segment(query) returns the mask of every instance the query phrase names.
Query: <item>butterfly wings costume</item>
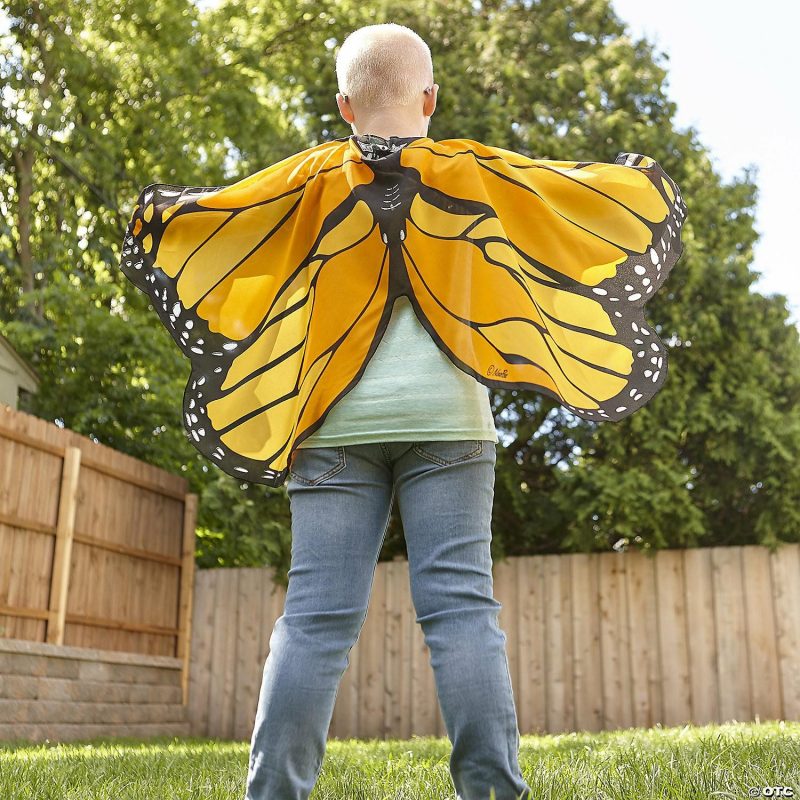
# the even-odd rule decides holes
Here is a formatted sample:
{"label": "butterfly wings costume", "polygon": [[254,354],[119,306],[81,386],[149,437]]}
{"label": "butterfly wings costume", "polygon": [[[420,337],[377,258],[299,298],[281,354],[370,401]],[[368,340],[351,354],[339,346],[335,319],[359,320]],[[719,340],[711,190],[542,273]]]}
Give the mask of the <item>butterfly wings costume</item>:
{"label": "butterfly wings costume", "polygon": [[205,187],[153,184],[142,189],[123,240],[121,270],[146,295],[192,367],[183,402],[184,424],[193,445],[228,474],[274,487],[284,484],[297,445],[320,427],[331,408],[359,381],[388,324],[395,298],[407,295],[422,326],[456,366],[493,389],[531,389],[553,398],[576,415],[587,420],[621,420],[646,404],[663,385],[667,371],[667,350],[643,316],[643,307],[663,283],[682,251],[680,233],[687,211],[679,189],[654,159],[622,152],[613,163],[542,160],[465,139],[435,141],[427,137],[391,137],[392,150],[380,136],[352,135],[306,149],[229,186]]}

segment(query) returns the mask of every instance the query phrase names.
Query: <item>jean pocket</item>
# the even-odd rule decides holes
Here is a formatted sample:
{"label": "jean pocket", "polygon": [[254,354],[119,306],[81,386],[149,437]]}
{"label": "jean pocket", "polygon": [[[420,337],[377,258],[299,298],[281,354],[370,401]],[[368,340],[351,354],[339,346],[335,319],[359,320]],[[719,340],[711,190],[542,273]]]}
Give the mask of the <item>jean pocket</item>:
{"label": "jean pocket", "polygon": [[483,440],[436,440],[415,443],[413,449],[419,456],[437,464],[446,465],[477,458],[483,451]]}
{"label": "jean pocket", "polygon": [[325,446],[321,447],[296,448],[294,457],[290,471],[290,476],[298,482],[309,485],[317,485],[325,481],[343,469],[346,464],[344,446]]}

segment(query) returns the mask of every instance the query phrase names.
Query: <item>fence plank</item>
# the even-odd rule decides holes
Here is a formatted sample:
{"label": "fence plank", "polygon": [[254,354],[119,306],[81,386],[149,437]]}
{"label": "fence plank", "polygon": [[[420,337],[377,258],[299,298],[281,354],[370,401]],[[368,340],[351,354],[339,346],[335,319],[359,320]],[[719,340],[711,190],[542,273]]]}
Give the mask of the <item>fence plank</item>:
{"label": "fence plank", "polygon": [[691,683],[689,675],[689,661],[682,550],[662,550],[656,555],[656,577],[662,685],[664,697],[669,699],[663,703],[663,724],[668,725],[679,725],[691,720]]}
{"label": "fence plank", "polygon": [[257,703],[261,670],[258,662],[260,613],[258,608],[261,598],[260,575],[263,571],[256,567],[240,569],[238,592],[238,607],[234,701],[233,737],[240,740],[249,738],[253,730]]}
{"label": "fence plank", "polygon": [[744,589],[742,582],[741,548],[714,547],[711,552],[717,643],[719,658],[720,715],[723,720],[742,720],[751,718],[749,662],[746,650],[746,636],[744,599]]}
{"label": "fence plank", "polygon": [[749,660],[750,694],[752,703],[751,716],[762,720],[779,720],[781,715],[780,678],[778,666],[777,636],[768,550],[762,546],[749,545],[742,547],[742,579],[746,619],[745,626],[747,633],[745,651]]}
{"label": "fence plank", "polygon": [[211,674],[211,662],[213,642],[217,577],[220,571],[216,569],[205,569],[195,572],[195,601],[193,611],[194,621],[192,633],[189,700],[189,710],[188,715],[193,736],[206,736],[208,729],[208,713],[210,705],[209,691]]}
{"label": "fence plank", "polygon": [[570,731],[574,729],[574,703],[573,684],[571,607],[570,603],[571,589],[570,566],[572,562],[571,557],[560,557],[556,555],[543,556],[545,568],[545,589],[547,597],[546,648],[545,663],[547,703],[546,707],[547,729],[552,732]]}
{"label": "fence plank", "polygon": [[800,719],[800,668],[797,661],[800,650],[800,544],[783,542],[775,552],[770,554],[771,571],[774,588],[774,606],[776,610],[779,668],[783,701],[782,719],[795,720]]}
{"label": "fence plank", "polygon": [[598,731],[602,729],[603,720],[602,661],[600,647],[600,620],[599,616],[597,568],[599,553],[577,553],[572,555],[573,636],[574,646],[575,717],[578,730]]}
{"label": "fence plank", "polygon": [[629,625],[625,586],[625,554],[610,552],[599,554],[599,596],[603,689],[603,728],[611,730],[633,726],[632,689],[629,642]]}
{"label": "fence plank", "polygon": [[696,724],[706,724],[719,719],[719,689],[716,624],[715,618],[711,553],[710,548],[692,548],[684,552],[685,598],[687,617],[690,621],[687,632],[690,668],[692,717]]}
{"label": "fence plank", "polygon": [[192,614],[196,544],[196,526],[198,507],[198,495],[189,492],[184,500],[184,510],[179,595],[178,624],[179,632],[176,645],[176,657],[184,659],[184,667],[182,671],[182,693],[184,706],[188,701],[188,692]]}
{"label": "fence plank", "polygon": [[210,704],[208,723],[209,729],[214,737],[229,738],[229,722],[232,717],[232,708],[228,700],[231,683],[229,672],[232,651],[235,659],[236,600],[234,580],[239,571],[231,568],[222,568],[217,570],[217,583],[215,595],[214,630],[211,661]]}
{"label": "fence plank", "polygon": [[522,733],[544,732],[547,728],[546,712],[545,667],[544,663],[546,648],[545,623],[545,594],[544,559],[540,556],[515,557],[517,568],[518,616],[518,640],[519,682],[516,690],[519,727]]}
{"label": "fence plank", "polygon": [[650,727],[663,720],[660,645],[658,633],[658,610],[656,594],[656,566],[654,558],[642,552],[634,551],[625,554],[627,562],[626,577],[627,600],[630,611],[629,618],[631,649],[631,677],[633,685],[633,720],[636,727]]}
{"label": "fence plank", "polygon": [[77,503],[77,495],[80,470],[81,451],[75,447],[67,447],[65,452],[59,500],[58,514],[49,606],[51,614],[47,627],[47,642],[54,644],[64,644],[64,635],[70,577],[74,526]]}

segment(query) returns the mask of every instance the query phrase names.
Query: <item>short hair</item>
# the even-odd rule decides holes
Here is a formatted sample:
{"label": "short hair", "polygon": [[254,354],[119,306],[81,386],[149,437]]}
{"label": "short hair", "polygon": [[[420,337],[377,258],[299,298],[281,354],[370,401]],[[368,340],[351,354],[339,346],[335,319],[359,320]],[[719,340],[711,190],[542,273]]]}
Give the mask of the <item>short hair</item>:
{"label": "short hair", "polygon": [[392,106],[408,106],[413,104],[426,88],[433,85],[433,66],[429,47],[418,34],[406,26],[394,23],[381,23],[362,27],[350,33],[344,40],[336,56],[336,69],[339,91],[367,109],[374,109]]}

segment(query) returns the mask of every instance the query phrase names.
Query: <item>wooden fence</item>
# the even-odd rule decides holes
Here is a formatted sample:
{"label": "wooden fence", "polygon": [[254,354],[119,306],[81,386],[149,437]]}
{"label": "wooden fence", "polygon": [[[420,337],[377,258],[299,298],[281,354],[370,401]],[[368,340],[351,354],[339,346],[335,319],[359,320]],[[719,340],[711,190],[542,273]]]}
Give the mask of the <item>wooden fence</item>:
{"label": "wooden fence", "polygon": [[[800,719],[800,544],[784,544],[773,554],[758,545],[659,551],[654,558],[637,552],[515,557],[494,565],[495,596],[501,602],[500,623],[505,633],[521,733],[611,729],[735,720]],[[266,568],[198,570],[196,577],[189,716],[193,734],[240,740],[251,737],[267,644],[275,621],[283,611],[285,593]],[[410,597],[407,562],[397,561],[378,564],[367,618],[340,685],[329,735],[335,737],[409,738],[413,734],[446,736],[438,705],[428,651]]]}
{"label": "wooden fence", "polygon": [[[185,480],[0,403],[0,636],[9,646],[0,649],[0,708],[8,725],[27,725],[32,736],[46,735],[54,719],[78,736],[82,726],[110,713],[97,693],[117,692],[115,724],[170,725],[181,731],[182,715],[156,707],[173,696],[171,671],[181,671],[180,692],[195,734],[242,740],[251,734],[271,629],[283,610],[284,593],[267,568],[194,570],[196,496],[188,494]],[[499,621],[507,636],[509,660],[521,733],[552,732],[753,719],[800,719],[800,544],[786,544],[775,553],[757,546],[661,551],[652,559],[636,552],[512,558],[494,565],[495,596],[503,605]],[[410,597],[407,563],[395,561],[377,565],[368,616],[338,692],[330,735],[387,738],[445,734],[427,650]],[[160,692],[145,710],[137,686],[144,676]],[[108,651],[140,655],[122,671]]]}
{"label": "wooden fence", "polygon": [[165,656],[181,660],[182,704],[187,705],[194,572],[196,496],[187,492],[187,481],[56,425],[0,404],[0,638],[157,656],[154,662],[163,668]]}

